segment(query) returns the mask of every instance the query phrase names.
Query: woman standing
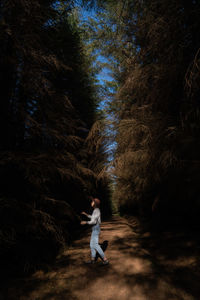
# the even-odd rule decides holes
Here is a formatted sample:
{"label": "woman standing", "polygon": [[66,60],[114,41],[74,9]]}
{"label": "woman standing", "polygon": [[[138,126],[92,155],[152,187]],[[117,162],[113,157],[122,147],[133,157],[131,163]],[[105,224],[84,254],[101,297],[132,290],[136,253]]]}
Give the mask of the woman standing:
{"label": "woman standing", "polygon": [[109,262],[105,256],[105,255],[99,244],[99,239],[100,229],[101,219],[100,204],[100,200],[97,198],[95,198],[91,197],[92,200],[91,205],[93,209],[93,211],[92,215],[90,215],[84,212],[81,213],[91,219],[89,220],[91,221],[81,221],[81,225],[87,224],[92,225],[92,232],[90,241],[91,255],[91,260],[88,262],[86,263],[91,263],[91,264],[95,263],[95,260],[96,252],[98,252],[103,261],[103,265],[107,265]]}

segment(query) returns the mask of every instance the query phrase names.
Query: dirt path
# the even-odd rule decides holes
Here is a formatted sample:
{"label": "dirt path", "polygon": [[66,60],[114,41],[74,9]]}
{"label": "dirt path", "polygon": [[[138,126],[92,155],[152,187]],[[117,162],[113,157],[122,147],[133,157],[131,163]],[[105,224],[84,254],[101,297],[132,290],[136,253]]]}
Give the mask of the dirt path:
{"label": "dirt path", "polygon": [[103,223],[101,232],[100,241],[108,240],[109,244],[107,252],[107,256],[110,261],[110,266],[101,266],[100,262],[95,265],[86,265],[82,262],[89,258],[89,245],[90,231],[88,231],[84,237],[77,241],[59,257],[55,265],[48,272],[40,271],[36,272],[31,278],[22,282],[14,283],[8,292],[7,296],[9,300],[15,299],[24,300],[71,300],[75,299],[92,300],[157,300],[161,299],[166,300],[180,299],[189,300],[196,300],[200,299],[199,268],[199,257],[200,251],[199,244],[189,235],[176,234],[166,233],[159,237],[150,235],[148,232],[141,234],[136,232],[137,224],[133,221],[130,225],[125,219],[118,217],[114,217],[111,221]]}

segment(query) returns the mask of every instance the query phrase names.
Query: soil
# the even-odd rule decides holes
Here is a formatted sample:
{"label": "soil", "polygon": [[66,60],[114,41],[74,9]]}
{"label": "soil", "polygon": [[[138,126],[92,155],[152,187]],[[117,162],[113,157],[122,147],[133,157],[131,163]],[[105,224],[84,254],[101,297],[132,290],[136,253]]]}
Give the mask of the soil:
{"label": "soil", "polygon": [[110,264],[102,267],[100,259],[94,265],[87,265],[83,262],[90,258],[89,239],[90,241],[90,228],[84,232],[83,236],[74,242],[71,246],[66,248],[58,257],[55,264],[46,270],[40,270],[36,272],[29,278],[19,278],[11,281],[7,287],[4,286],[0,294],[0,300],[76,300],[80,299],[87,300],[173,300],[196,300],[200,299],[200,286],[199,282],[200,274],[200,240],[196,233],[168,232],[158,233],[142,232],[138,230],[138,224],[136,220],[129,221],[121,217],[115,216],[110,220],[102,223],[101,228],[100,242],[108,240],[108,248],[105,254],[109,260]]}

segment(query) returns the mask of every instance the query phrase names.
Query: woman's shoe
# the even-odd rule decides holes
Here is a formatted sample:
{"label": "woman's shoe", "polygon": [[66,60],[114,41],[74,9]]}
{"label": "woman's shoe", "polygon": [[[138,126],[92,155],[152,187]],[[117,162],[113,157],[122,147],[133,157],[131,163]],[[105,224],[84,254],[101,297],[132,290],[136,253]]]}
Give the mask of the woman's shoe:
{"label": "woman's shoe", "polygon": [[95,264],[95,260],[90,260],[88,261],[84,262],[87,264]]}
{"label": "woman's shoe", "polygon": [[108,265],[109,263],[109,261],[108,260],[104,260],[103,262],[102,260],[102,265]]}

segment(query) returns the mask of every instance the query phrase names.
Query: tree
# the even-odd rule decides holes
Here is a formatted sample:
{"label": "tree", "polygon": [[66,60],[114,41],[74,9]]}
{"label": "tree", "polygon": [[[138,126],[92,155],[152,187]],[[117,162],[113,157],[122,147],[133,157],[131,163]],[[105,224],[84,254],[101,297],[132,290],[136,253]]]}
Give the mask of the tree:
{"label": "tree", "polygon": [[[198,76],[197,71],[199,67],[199,51],[200,41],[197,33],[199,29],[199,4],[196,0],[189,3],[185,1],[165,1],[161,2],[156,1],[108,1],[104,8],[105,22],[100,23],[98,29],[94,29],[95,37],[101,37],[101,47],[103,44],[103,53],[110,58],[115,79],[119,85],[110,107],[115,115],[115,121],[117,148],[114,161],[115,167],[116,185],[114,196],[118,201],[121,212],[126,213],[138,214],[142,216],[160,216],[163,221],[165,216],[169,220],[168,216],[184,214],[195,214],[195,210],[199,211],[198,195],[199,189],[197,182],[199,175],[199,146],[198,142],[199,132]],[[191,82],[193,92],[189,89]]]}
{"label": "tree", "polygon": [[[78,213],[89,204],[89,195],[103,192],[98,188],[99,181],[98,177],[101,168],[96,168],[95,164],[104,165],[96,158],[95,153],[88,155],[89,147],[87,140],[89,134],[97,118],[96,112],[97,98],[93,75],[88,75],[91,69],[90,60],[86,55],[76,15],[72,3],[48,1],[31,1],[27,0],[19,1],[12,0],[8,4],[5,0],[1,5],[1,70],[2,100],[1,121],[1,163],[0,167],[1,189],[0,211],[1,219],[1,255],[2,269],[13,270],[13,265],[18,270],[32,270],[42,262],[48,262],[54,258],[62,246],[69,242],[74,232],[79,226],[80,219]],[[104,159],[103,153],[98,159]],[[89,168],[92,163],[94,168]]]}

